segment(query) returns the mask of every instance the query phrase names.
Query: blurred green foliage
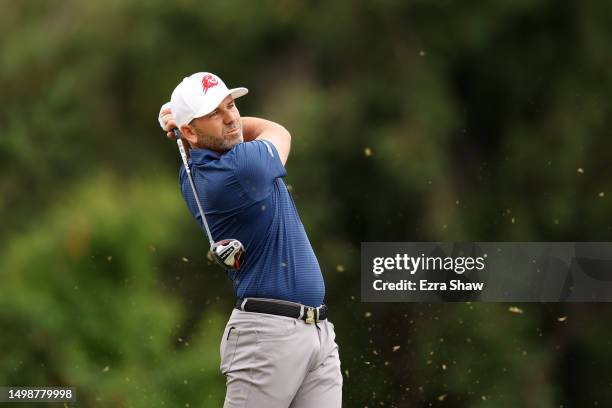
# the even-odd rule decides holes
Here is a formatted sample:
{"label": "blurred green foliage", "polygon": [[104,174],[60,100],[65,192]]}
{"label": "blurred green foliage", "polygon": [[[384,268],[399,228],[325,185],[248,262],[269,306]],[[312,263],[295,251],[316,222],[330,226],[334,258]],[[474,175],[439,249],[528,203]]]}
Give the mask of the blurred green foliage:
{"label": "blurred green foliage", "polygon": [[181,201],[177,182],[178,156],[157,125],[158,110],[181,78],[202,69],[218,73],[231,86],[245,85],[252,91],[238,102],[243,115],[265,117],[283,124],[294,135],[287,179],[325,275],[331,315],[336,327],[345,379],[344,406],[563,407],[612,405],[610,306],[603,304],[566,305],[444,304],[362,304],[359,300],[359,249],[362,241],[610,241],[612,234],[612,183],[609,160],[612,83],[612,3],[604,1],[380,1],[301,2],[288,0],[238,1],[68,0],[61,2],[3,0],[0,18],[0,85],[4,103],[0,113],[0,279],[0,385],[76,386],[80,407],[220,407],[225,385],[218,370],[220,333],[232,306],[231,283],[206,260],[206,242]]}

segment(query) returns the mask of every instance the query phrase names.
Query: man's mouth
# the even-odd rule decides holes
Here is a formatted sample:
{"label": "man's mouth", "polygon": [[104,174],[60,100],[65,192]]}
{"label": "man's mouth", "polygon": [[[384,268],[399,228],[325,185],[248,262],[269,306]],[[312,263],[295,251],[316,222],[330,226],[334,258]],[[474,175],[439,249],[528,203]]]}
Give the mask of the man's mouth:
{"label": "man's mouth", "polygon": [[235,135],[239,133],[240,129],[241,128],[238,127],[234,128],[226,132],[227,135]]}

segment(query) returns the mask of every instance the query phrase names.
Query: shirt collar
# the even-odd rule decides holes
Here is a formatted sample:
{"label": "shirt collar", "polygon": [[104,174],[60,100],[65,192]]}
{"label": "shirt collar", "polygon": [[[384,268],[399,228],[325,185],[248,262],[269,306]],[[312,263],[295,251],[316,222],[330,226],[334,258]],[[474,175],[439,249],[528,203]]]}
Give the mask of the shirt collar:
{"label": "shirt collar", "polygon": [[195,164],[203,164],[207,163],[211,161],[218,160],[222,154],[208,149],[203,148],[201,149],[190,149],[189,153],[191,161]]}

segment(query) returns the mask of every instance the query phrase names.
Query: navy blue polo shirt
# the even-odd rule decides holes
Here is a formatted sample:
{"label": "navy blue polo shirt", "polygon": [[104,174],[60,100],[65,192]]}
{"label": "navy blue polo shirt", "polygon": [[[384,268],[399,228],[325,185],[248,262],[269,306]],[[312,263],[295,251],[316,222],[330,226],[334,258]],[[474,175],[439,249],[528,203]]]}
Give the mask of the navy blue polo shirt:
{"label": "navy blue polo shirt", "polygon": [[[283,180],[286,171],[273,144],[267,141],[257,140],[238,144],[228,151],[222,154],[206,149],[191,149],[189,163],[192,175],[214,241],[232,238],[242,242],[246,251],[246,260],[238,271],[227,271],[234,284],[235,296],[239,298],[250,297],[268,298],[292,301],[315,307],[323,303],[325,289],[321,270],[293,201]],[[203,229],[202,222],[185,169],[181,166],[179,177],[183,196],[191,213]]]}

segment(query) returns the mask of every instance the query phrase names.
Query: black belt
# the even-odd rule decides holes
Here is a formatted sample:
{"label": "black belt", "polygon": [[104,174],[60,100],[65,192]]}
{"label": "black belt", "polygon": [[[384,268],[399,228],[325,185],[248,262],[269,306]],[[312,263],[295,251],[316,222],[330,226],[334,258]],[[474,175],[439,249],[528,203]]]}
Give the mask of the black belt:
{"label": "black belt", "polygon": [[309,324],[327,319],[328,309],[326,305],[322,305],[318,307],[311,307],[299,304],[282,301],[277,301],[254,298],[247,298],[243,299],[238,299],[236,303],[235,308],[243,311],[269,314],[290,317],[303,320]]}

